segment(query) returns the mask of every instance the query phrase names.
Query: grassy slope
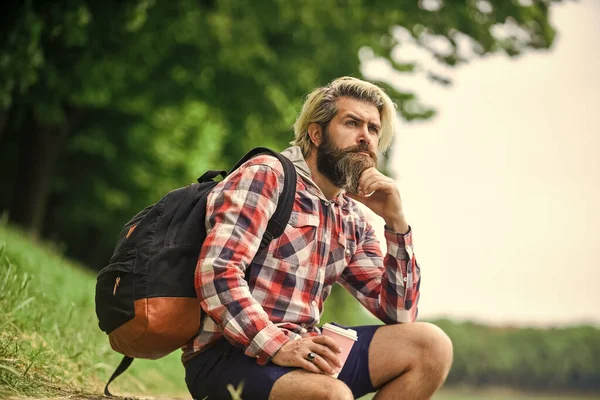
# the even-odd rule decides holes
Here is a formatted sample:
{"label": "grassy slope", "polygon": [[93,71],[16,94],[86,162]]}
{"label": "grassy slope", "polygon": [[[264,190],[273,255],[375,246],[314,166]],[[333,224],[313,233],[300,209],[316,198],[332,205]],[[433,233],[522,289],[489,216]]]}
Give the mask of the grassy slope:
{"label": "grassy slope", "polygon": [[[111,350],[106,336],[98,327],[94,309],[95,274],[65,259],[48,247],[34,245],[20,233],[0,224],[0,355],[0,398],[11,395],[48,396],[65,390],[78,390],[101,393],[104,384],[120,361],[120,355]],[[179,351],[165,358],[155,361],[136,360],[128,371],[110,386],[113,393],[142,393],[156,395],[188,396],[183,379],[184,371],[179,359]]]}

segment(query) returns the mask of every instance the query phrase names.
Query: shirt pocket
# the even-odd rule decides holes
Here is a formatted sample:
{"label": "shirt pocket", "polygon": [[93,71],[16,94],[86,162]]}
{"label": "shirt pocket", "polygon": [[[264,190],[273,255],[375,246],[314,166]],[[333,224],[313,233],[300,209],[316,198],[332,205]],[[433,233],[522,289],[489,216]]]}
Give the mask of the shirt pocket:
{"label": "shirt pocket", "polygon": [[293,265],[307,265],[311,260],[311,258],[316,256],[316,234],[319,223],[319,216],[314,214],[301,213],[293,211],[287,224],[283,234],[277,240],[276,247],[273,254],[274,258],[281,260]]}

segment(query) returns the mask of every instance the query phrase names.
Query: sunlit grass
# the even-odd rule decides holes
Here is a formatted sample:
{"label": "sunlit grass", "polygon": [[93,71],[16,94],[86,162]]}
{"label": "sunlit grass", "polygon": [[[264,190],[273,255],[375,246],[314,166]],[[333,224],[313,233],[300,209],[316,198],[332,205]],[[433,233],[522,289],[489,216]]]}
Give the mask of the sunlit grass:
{"label": "sunlit grass", "polygon": [[[110,348],[106,335],[98,327],[94,307],[95,274],[67,260],[51,248],[33,245],[23,234],[0,224],[0,321],[0,397],[21,395],[34,396],[44,396],[55,395],[72,390],[101,393],[105,383],[122,358]],[[116,394],[152,393],[153,396],[170,395],[189,397],[184,381],[184,371],[178,351],[163,359],[155,361],[135,360],[130,369],[111,384],[111,391]]]}

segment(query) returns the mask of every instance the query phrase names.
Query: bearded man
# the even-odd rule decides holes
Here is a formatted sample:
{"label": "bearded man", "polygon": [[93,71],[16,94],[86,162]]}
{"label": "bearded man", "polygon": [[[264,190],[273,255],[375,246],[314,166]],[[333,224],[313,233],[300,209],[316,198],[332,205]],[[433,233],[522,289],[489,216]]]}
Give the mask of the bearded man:
{"label": "bearded man", "polygon": [[[387,150],[398,127],[395,105],[380,87],[357,78],[343,77],[310,92],[294,126],[295,139],[282,154],[292,161],[299,176],[292,213],[284,234],[259,253],[259,244],[277,204],[284,182],[282,164],[275,158],[266,154],[253,158],[221,182],[209,196],[206,216],[207,236],[197,264],[195,284],[204,312],[200,332],[184,349],[183,359],[188,387],[195,399],[231,399],[227,386],[240,387],[242,399],[352,399],[377,391],[376,399],[428,399],[443,384],[452,363],[452,345],[445,333],[432,324],[416,322],[420,283],[420,268],[414,255],[411,229],[406,220],[400,194],[395,182],[377,170],[377,153]],[[359,335],[338,377],[333,377],[334,369],[340,366],[339,348],[334,340],[321,334],[319,325],[325,302],[334,283],[339,283],[385,325],[351,327]],[[357,202],[361,202],[384,220],[387,255],[383,255],[373,229],[366,220]],[[250,268],[250,280],[244,280],[246,268]]]}

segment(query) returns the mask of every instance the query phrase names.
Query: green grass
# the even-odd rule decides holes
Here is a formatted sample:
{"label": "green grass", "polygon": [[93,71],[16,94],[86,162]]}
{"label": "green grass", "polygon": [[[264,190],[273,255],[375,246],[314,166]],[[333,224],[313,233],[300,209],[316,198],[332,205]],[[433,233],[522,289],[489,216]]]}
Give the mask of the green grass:
{"label": "green grass", "polygon": [[[0,223],[0,398],[7,396],[50,396],[73,391],[101,393],[105,383],[122,357],[111,349],[106,336],[98,327],[94,309],[95,274],[73,263],[48,246],[35,245],[22,234]],[[111,384],[111,391],[116,394],[151,393],[155,396],[189,397],[184,382],[184,371],[178,351],[162,359],[154,361],[136,360],[128,371]]]}

